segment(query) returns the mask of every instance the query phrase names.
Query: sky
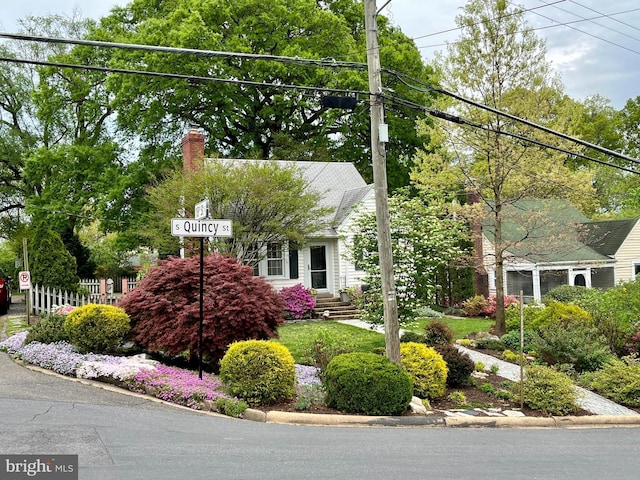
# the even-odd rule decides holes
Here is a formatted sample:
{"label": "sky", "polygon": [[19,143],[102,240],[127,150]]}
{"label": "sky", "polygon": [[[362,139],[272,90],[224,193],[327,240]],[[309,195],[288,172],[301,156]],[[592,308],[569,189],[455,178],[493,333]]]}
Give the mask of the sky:
{"label": "sky", "polygon": [[[527,11],[526,20],[546,42],[548,60],[560,75],[566,93],[577,100],[583,100],[588,96],[598,94],[610,100],[614,108],[621,109],[628,99],[640,96],[640,3],[636,0],[523,0],[517,0]],[[455,18],[467,0],[390,0],[377,0],[378,8],[407,35],[413,39],[426,61],[431,60],[436,52],[445,50],[447,42],[454,42],[460,33],[456,29]],[[113,6],[125,6],[129,0],[25,0],[15,1],[3,0],[0,9],[0,31],[18,32],[17,20],[30,15],[38,16],[52,14],[71,16],[75,8],[85,17],[97,19],[109,13]]]}

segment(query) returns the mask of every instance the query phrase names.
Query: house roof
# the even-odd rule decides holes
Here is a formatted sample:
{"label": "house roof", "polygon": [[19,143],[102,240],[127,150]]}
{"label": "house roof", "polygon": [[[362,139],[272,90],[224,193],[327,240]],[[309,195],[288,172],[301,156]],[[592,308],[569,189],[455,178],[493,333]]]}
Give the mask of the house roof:
{"label": "house roof", "polygon": [[631,231],[637,223],[639,219],[632,219],[614,220],[590,222],[583,224],[588,234],[586,243],[592,248],[603,255],[613,257],[618,251],[631,232]]}
{"label": "house roof", "polygon": [[[585,242],[585,234],[583,225],[588,223],[588,218],[566,200],[550,199],[546,200],[522,200],[510,205],[505,205],[503,209],[502,237],[507,251],[515,257],[536,263],[585,262],[597,262],[611,260],[607,256],[593,248]],[[495,228],[490,218],[483,222],[483,232],[493,244],[495,237]]]}
{"label": "house roof", "polygon": [[345,162],[288,161],[282,160],[258,160],[236,159],[223,159],[226,161],[235,163],[246,162],[274,162],[283,167],[293,166],[297,168],[308,183],[310,187],[322,196],[322,205],[331,208],[334,213],[329,219],[330,228],[323,233],[329,235],[336,235],[335,228],[339,226],[349,213],[366,195],[373,187],[365,182],[353,163]]}

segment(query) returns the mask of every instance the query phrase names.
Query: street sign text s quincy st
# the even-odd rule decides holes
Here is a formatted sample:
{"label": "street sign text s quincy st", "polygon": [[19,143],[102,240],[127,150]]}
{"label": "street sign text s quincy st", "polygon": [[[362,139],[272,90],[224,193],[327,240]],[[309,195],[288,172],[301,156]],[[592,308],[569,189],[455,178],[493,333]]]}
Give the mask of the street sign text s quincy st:
{"label": "street sign text s quincy st", "polygon": [[204,219],[200,220],[183,218],[173,218],[171,221],[171,234],[174,236],[197,237],[232,237],[232,220],[210,220]]}

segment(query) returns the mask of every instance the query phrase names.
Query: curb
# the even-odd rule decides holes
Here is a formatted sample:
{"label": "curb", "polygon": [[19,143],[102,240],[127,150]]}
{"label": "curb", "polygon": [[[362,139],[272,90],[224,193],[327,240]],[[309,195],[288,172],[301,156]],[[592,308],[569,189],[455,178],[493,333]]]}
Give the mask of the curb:
{"label": "curb", "polygon": [[438,427],[461,428],[585,428],[612,427],[625,427],[640,426],[640,416],[602,416],[592,415],[586,416],[548,417],[450,417],[416,416],[372,416],[317,414],[275,411],[265,412],[254,409],[247,409],[243,415],[244,419],[256,422],[301,425],[356,427],[371,427],[375,426],[384,427]]}

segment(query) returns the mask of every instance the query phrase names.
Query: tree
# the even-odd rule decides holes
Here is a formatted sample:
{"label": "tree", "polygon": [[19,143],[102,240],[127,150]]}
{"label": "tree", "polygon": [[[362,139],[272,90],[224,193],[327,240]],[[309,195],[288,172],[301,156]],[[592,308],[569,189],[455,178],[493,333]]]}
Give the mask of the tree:
{"label": "tree", "polygon": [[[436,129],[425,128],[439,148],[431,153],[419,155],[414,180],[424,189],[441,189],[446,185],[457,194],[462,185],[478,197],[483,208],[474,211],[476,217],[487,211],[495,233],[495,262],[497,305],[495,330],[497,334],[505,334],[504,315],[504,258],[506,250],[502,237],[503,208],[523,198],[571,198],[586,209],[592,208],[593,196],[589,171],[573,171],[564,165],[564,156],[508,136],[515,134],[558,145],[558,140],[495,113],[464,103],[449,103],[443,107],[482,128],[439,123]],[[525,23],[522,8],[509,6],[505,0],[470,0],[456,19],[461,32],[459,40],[448,47],[448,56],[438,59],[442,82],[445,87],[479,103],[569,133],[572,116],[557,80],[545,60],[545,46]]]}
{"label": "tree", "polygon": [[42,286],[69,291],[77,291],[79,284],[79,279],[77,275],[77,266],[75,258],[67,251],[60,236],[44,224],[36,225],[31,249],[29,255],[29,265],[33,283]]}
{"label": "tree", "polygon": [[[403,322],[415,317],[417,308],[434,303],[438,288],[437,275],[440,267],[450,267],[463,255],[462,240],[466,235],[465,226],[446,214],[447,208],[440,202],[419,197],[410,198],[402,193],[390,198],[389,205],[395,276],[399,317]],[[366,282],[371,288],[364,292],[363,307],[365,320],[378,324],[382,319],[382,301],[380,287],[381,283],[375,213],[360,215],[355,222],[353,238],[349,243],[349,257],[367,273]]]}
{"label": "tree", "polygon": [[204,199],[209,199],[211,218],[229,219],[233,220],[233,239],[215,239],[211,248],[220,253],[238,258],[243,264],[256,265],[263,257],[268,243],[288,241],[294,243],[302,243],[311,235],[320,231],[326,223],[326,215],[331,212],[322,206],[320,192],[309,190],[308,184],[296,167],[284,167],[273,161],[243,161],[237,162],[213,161],[197,172],[177,171],[149,191],[149,200],[154,209],[154,215],[149,217],[147,231],[152,243],[163,251],[177,253],[178,241],[167,235],[171,217],[183,216],[181,210],[185,209],[186,216],[192,218],[194,205]]}
{"label": "tree", "polygon": [[[123,8],[116,8],[110,16],[104,18],[93,36],[102,40],[230,52],[226,58],[214,58],[122,50],[113,53],[112,64],[120,67],[139,69],[140,65],[151,71],[251,82],[329,89],[368,91],[366,69],[358,67],[351,68],[309,65],[295,59],[330,59],[364,63],[366,58],[363,4],[357,0],[226,0],[158,2],[154,0],[136,0]],[[187,125],[196,125],[207,133],[207,149],[234,158],[282,158],[327,159],[354,162],[365,179],[371,179],[368,103],[360,101],[354,111],[323,108],[319,93],[305,89],[260,87],[229,83],[192,81],[157,78],[140,81],[139,76],[113,75],[109,86],[114,94],[119,126],[127,132],[140,136],[143,147],[154,148],[158,157],[181,136]],[[389,182],[392,189],[407,184],[411,157],[420,143],[415,130],[415,121],[421,115],[397,105],[390,105],[388,120],[392,134],[389,146]],[[380,15],[378,22],[383,64],[426,82],[430,74],[413,42]],[[428,96],[408,87],[391,75],[385,80],[398,94],[422,105],[428,103]],[[288,63],[237,58],[232,52],[292,57]]]}
{"label": "tree", "polygon": [[[210,254],[204,259],[203,348],[206,359],[215,368],[217,361],[223,356],[229,345],[235,341],[253,339],[267,339],[277,336],[277,326],[283,322],[283,301],[273,288],[260,277],[254,277],[250,267],[240,265],[236,259]],[[159,265],[151,268],[138,287],[124,297],[120,304],[131,318],[132,336],[143,348],[172,355],[187,353],[195,360],[198,350],[199,301],[199,257],[161,261]]]}

